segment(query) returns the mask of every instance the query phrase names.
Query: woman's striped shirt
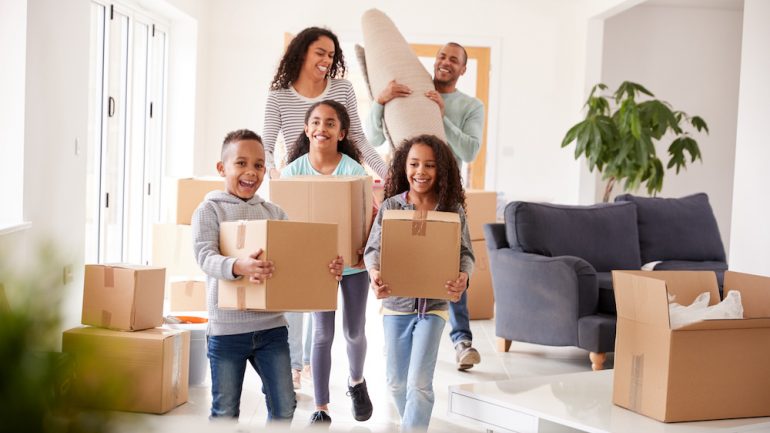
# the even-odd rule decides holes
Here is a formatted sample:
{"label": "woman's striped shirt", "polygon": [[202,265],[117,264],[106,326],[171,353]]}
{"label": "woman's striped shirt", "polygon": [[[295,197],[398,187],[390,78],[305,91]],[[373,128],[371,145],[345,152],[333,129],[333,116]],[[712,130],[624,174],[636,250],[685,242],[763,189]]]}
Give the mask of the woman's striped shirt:
{"label": "woman's striped shirt", "polygon": [[282,133],[288,154],[294,146],[299,134],[304,133],[304,122],[306,111],[316,102],[329,99],[339,102],[347,109],[351,124],[348,133],[350,141],[361,151],[365,163],[382,178],[386,177],[387,167],[380,156],[370,144],[363,132],[357,109],[356,97],[351,83],[344,79],[329,79],[326,88],[322,94],[314,98],[308,98],[301,95],[291,86],[287,89],[271,90],[268,95],[265,113],[264,129],[262,138],[266,153],[267,164],[268,168],[275,168],[273,154],[278,134]]}

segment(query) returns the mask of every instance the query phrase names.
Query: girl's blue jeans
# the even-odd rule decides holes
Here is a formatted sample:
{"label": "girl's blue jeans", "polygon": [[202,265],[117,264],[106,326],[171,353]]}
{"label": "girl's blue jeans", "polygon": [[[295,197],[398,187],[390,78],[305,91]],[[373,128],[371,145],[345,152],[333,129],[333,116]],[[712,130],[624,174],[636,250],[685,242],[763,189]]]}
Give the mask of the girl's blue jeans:
{"label": "girl's blue jeans", "polygon": [[401,419],[401,431],[424,431],[428,429],[434,402],[433,379],[440,340],[445,323],[444,318],[430,313],[421,318],[416,314],[383,316],[384,334],[387,355],[387,382]]}

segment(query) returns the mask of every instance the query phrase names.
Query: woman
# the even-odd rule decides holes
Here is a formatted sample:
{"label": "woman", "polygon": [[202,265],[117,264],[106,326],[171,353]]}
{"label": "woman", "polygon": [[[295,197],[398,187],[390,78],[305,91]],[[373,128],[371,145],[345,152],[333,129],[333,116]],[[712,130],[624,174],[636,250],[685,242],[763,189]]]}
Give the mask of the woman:
{"label": "woman", "polygon": [[376,174],[385,179],[388,168],[380,156],[367,140],[363,132],[357,109],[356,97],[351,83],[343,78],[346,70],[343,54],[337,37],[329,30],[311,26],[299,33],[289,45],[279,65],[270,87],[265,112],[263,136],[267,162],[271,177],[280,176],[272,155],[279,132],[283,134],[287,154],[291,152],[297,138],[304,131],[304,117],[309,107],[316,102],[328,99],[334,100],[342,104],[349,114],[351,122],[349,138],[353,144],[362,154],[365,162]]}

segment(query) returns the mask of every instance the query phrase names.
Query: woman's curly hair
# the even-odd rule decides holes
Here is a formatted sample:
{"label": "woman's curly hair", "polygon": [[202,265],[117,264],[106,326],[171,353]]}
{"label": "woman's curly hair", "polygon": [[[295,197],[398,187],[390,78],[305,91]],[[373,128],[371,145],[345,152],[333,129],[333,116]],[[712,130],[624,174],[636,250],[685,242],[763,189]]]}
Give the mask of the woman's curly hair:
{"label": "woman's curly hair", "polygon": [[330,38],[334,44],[334,54],[332,63],[326,75],[331,78],[340,78],[344,77],[346,70],[344,58],[338,38],[334,33],[327,29],[316,27],[310,27],[301,31],[290,43],[280,62],[276,73],[270,86],[270,90],[288,89],[291,83],[297,80],[305,60],[307,56],[307,52],[311,44],[323,36]]}
{"label": "woman's curly hair", "polygon": [[[325,100],[317,102],[310,106],[306,113],[304,123],[307,127],[310,116],[315,109],[321,105],[325,105],[335,110],[340,123],[340,130],[345,132],[345,136],[342,140],[338,141],[337,148],[337,152],[345,154],[361,164],[362,160],[362,155],[360,151],[349,139],[350,119],[346,109],[341,103],[333,100]],[[292,150],[287,154],[287,163],[291,163],[301,156],[309,152],[311,142],[303,130],[299,135]]]}
{"label": "woman's curly hair", "polygon": [[388,178],[385,184],[385,198],[392,197],[410,189],[409,181],[406,174],[407,157],[412,146],[416,144],[422,144],[432,148],[436,161],[436,178],[434,184],[434,189],[438,196],[438,211],[456,212],[458,205],[465,209],[465,196],[459,169],[449,146],[435,135],[420,135],[411,138],[405,139],[395,151],[388,173]]}

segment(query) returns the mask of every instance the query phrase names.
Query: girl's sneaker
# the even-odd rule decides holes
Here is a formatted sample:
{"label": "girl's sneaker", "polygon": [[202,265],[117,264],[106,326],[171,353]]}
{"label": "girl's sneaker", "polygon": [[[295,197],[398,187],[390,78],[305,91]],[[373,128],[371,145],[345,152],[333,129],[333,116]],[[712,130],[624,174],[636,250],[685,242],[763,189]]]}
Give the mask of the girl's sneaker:
{"label": "girl's sneaker", "polygon": [[354,417],[358,421],[367,421],[371,416],[373,411],[373,407],[369,396],[365,380],[363,382],[352,386],[348,386],[349,391],[346,394],[352,398],[352,410]]}
{"label": "girl's sneaker", "polygon": [[310,425],[316,425],[331,424],[331,418],[326,411],[321,410],[313,413],[310,420]]}

